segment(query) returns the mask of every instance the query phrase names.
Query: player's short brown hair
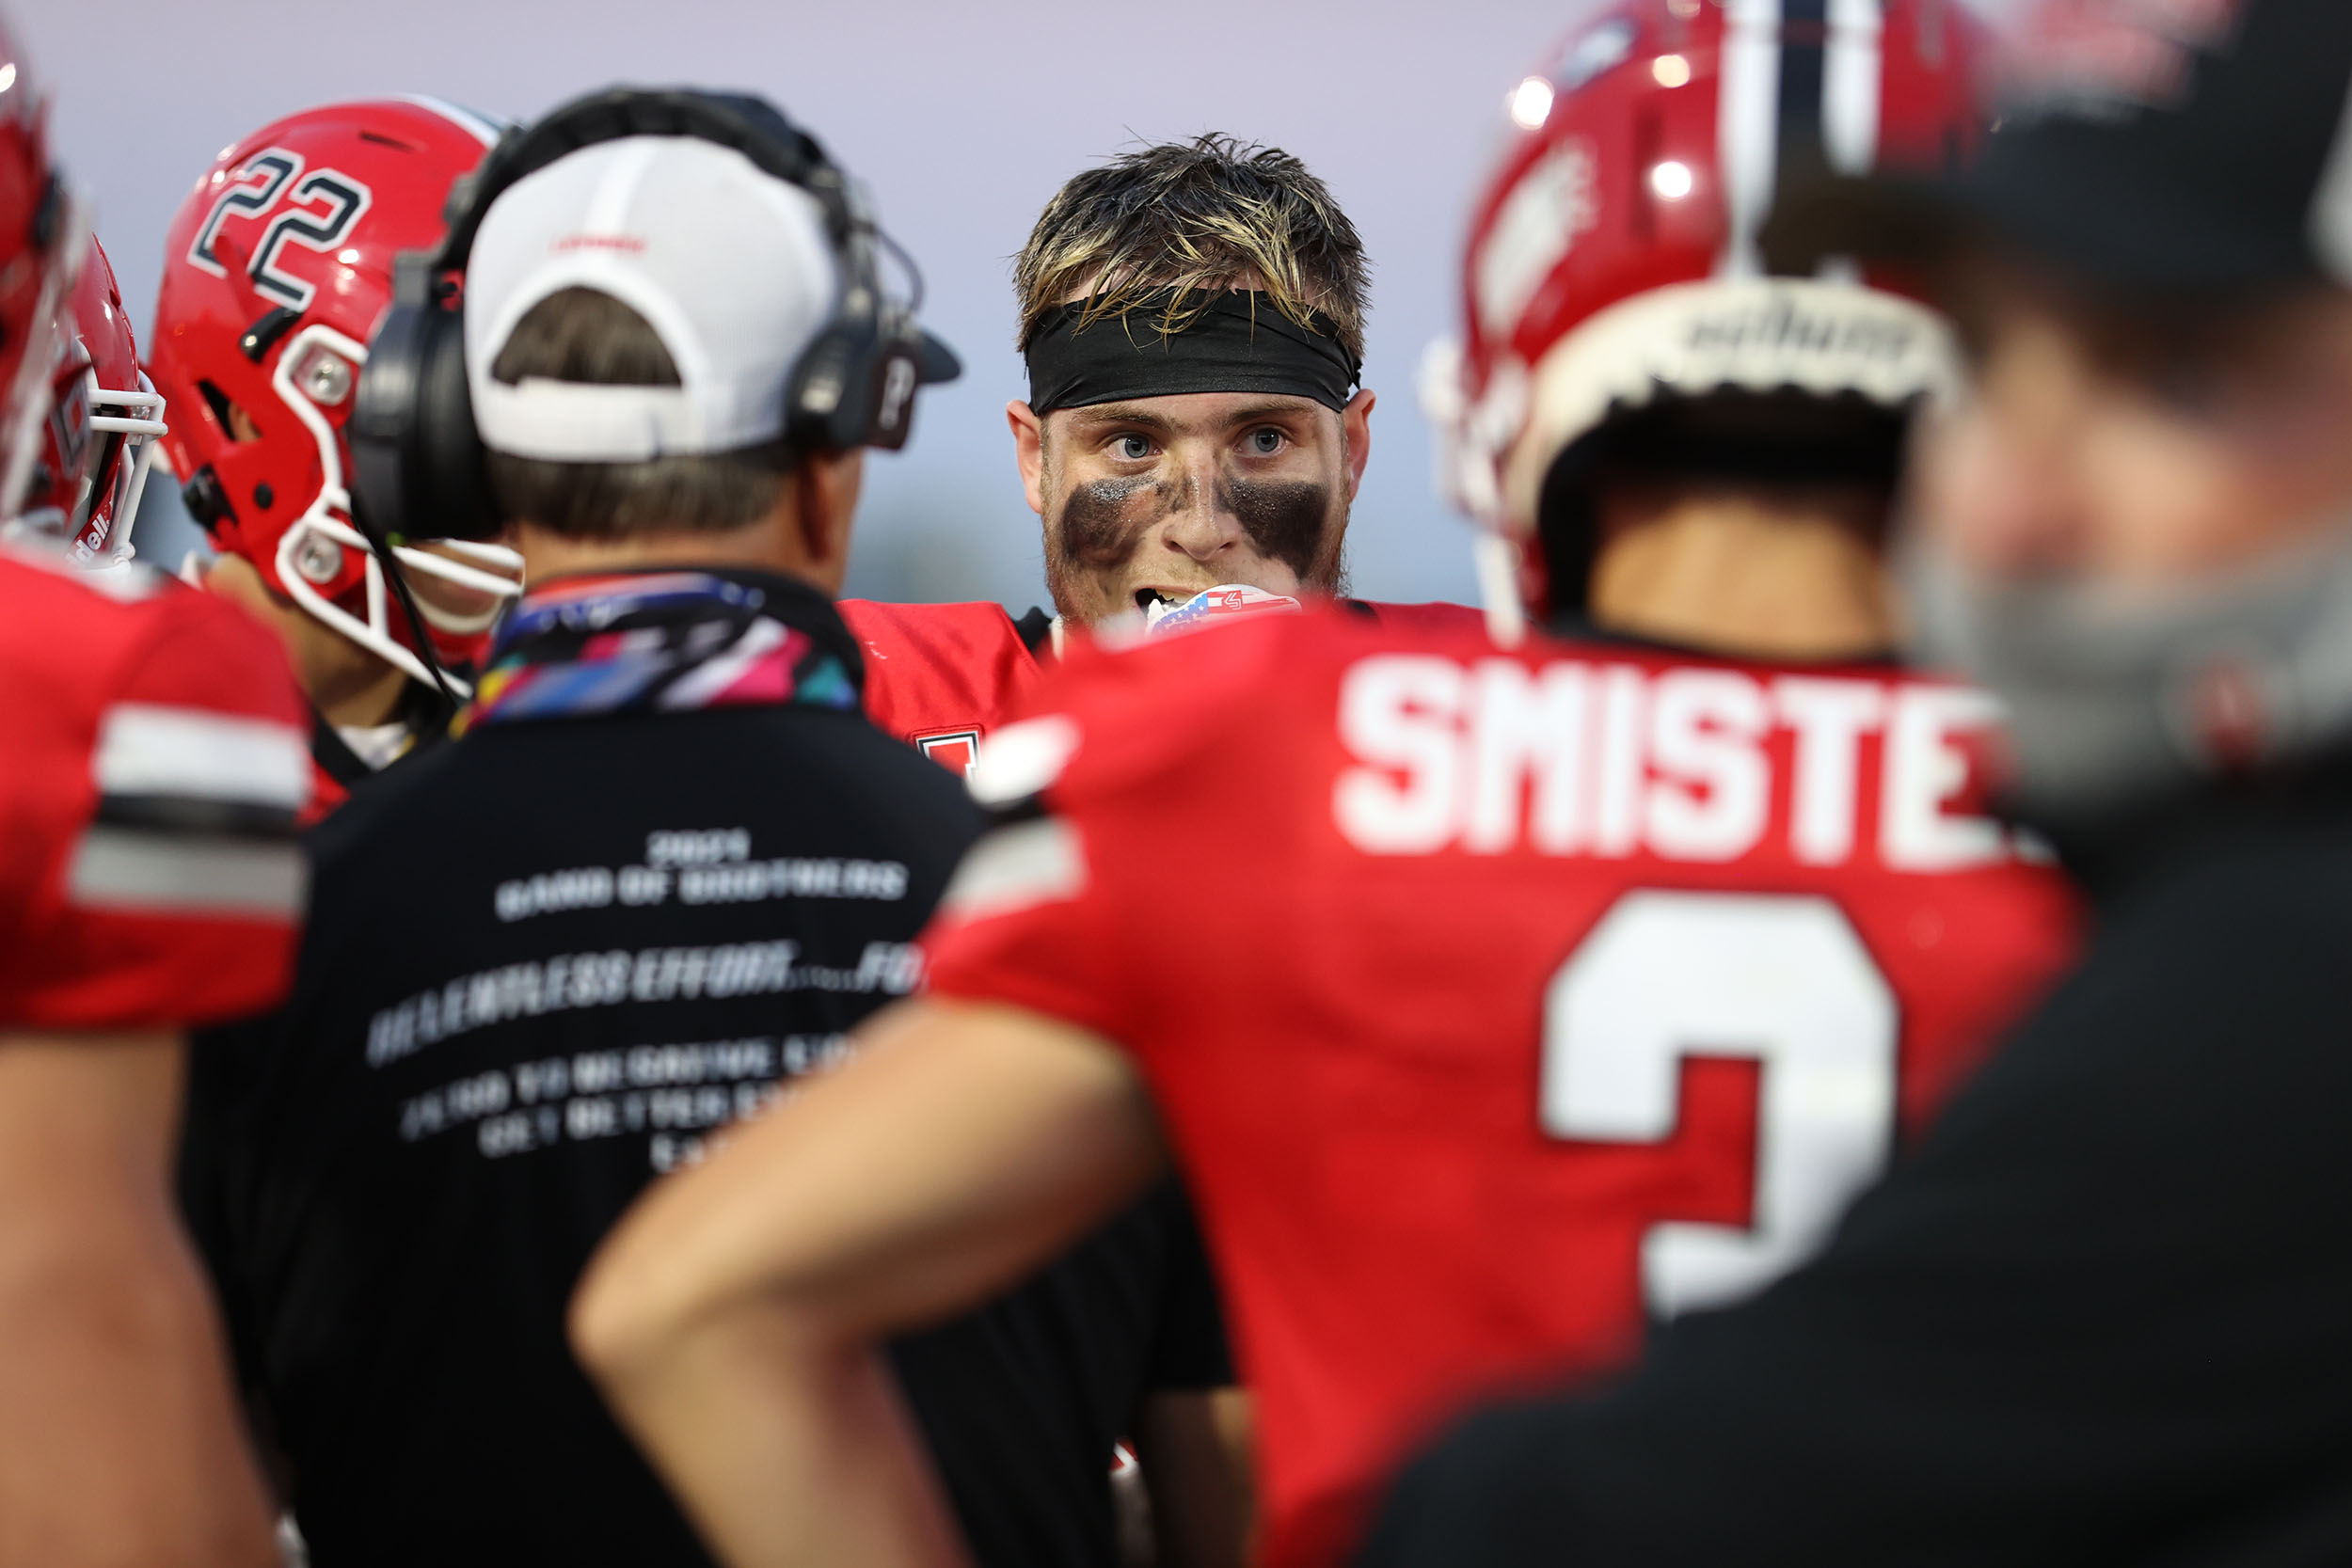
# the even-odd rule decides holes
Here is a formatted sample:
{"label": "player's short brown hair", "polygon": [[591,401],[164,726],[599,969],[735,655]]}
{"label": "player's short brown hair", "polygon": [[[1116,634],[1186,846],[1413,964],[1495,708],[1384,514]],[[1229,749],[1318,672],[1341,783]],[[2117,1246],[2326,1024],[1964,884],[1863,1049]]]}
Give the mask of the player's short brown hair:
{"label": "player's short brown hair", "polygon": [[1303,325],[1316,309],[1332,318],[1342,349],[1360,363],[1368,302],[1368,265],[1357,232],[1324,183],[1286,151],[1206,133],[1188,141],[1152,145],[1074,176],[1048,202],[1015,263],[1020,309],[1018,346],[1025,351],[1045,314],[1082,293],[1089,299],[1085,319],[1123,315],[1146,293],[1173,287],[1177,292],[1159,330],[1181,331],[1200,306],[1186,307],[1188,295],[1243,284],[1263,291],[1285,315]]}
{"label": "player's short brown hair", "polygon": [[[560,462],[487,451],[488,476],[505,519],[527,521],[573,539],[612,539],[646,531],[727,531],[750,523],[774,510],[794,459],[793,450],[780,440],[732,451],[615,463]],[[600,291],[576,286],[557,291],[532,308],[516,324],[493,363],[493,378],[511,386],[529,376],[592,385],[676,387],[682,382],[673,356],[648,322],[631,307]]]}

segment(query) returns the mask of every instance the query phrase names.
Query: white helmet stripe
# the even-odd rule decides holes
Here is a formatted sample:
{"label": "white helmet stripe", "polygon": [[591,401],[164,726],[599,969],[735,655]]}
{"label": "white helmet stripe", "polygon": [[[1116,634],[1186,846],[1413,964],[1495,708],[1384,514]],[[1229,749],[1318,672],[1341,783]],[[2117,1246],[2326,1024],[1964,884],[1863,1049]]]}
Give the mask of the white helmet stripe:
{"label": "white helmet stripe", "polygon": [[1771,206],[1778,153],[1781,0],[1727,0],[1718,102],[1718,156],[1728,224],[1725,250],[1718,264],[1718,274],[1734,277],[1756,276],[1761,269],[1755,236]]}
{"label": "white helmet stripe", "polygon": [[397,100],[426,109],[448,119],[477,138],[485,148],[495,145],[504,127],[501,122],[429,95],[403,93],[394,95]]}
{"label": "white helmet stripe", "polygon": [[1875,164],[1883,87],[1881,40],[1883,23],[1881,0],[1829,0],[1827,55],[1821,103],[1824,146],[1832,170],[1851,177],[1867,173]]}

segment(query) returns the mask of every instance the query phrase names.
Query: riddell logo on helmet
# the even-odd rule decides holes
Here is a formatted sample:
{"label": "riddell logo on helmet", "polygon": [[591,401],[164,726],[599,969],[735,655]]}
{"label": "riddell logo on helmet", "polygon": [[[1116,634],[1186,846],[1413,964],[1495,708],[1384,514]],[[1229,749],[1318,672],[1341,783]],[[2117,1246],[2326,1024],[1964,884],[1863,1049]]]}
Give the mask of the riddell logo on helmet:
{"label": "riddell logo on helmet", "polygon": [[1920,346],[1921,334],[1910,324],[1879,316],[1839,315],[1804,310],[1784,297],[1763,306],[1700,316],[1690,323],[1688,346],[1692,352],[1723,355],[1772,349],[1899,363]]}
{"label": "riddell logo on helmet", "polygon": [[612,250],[633,254],[644,252],[647,243],[640,235],[576,233],[560,237],[548,246],[551,252],[564,252],[592,249]]}

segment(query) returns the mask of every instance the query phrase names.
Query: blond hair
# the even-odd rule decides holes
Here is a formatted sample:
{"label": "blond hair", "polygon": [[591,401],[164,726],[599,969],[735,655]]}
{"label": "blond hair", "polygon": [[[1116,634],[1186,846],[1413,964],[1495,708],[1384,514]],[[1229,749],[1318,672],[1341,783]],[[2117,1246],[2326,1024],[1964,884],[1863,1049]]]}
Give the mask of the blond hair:
{"label": "blond hair", "polygon": [[1369,271],[1357,232],[1321,181],[1288,152],[1206,133],[1190,141],[1152,145],[1073,177],[1048,202],[1015,263],[1015,284],[1020,306],[1018,346],[1025,351],[1045,315],[1073,297],[1085,296],[1082,325],[1106,316],[1124,317],[1150,293],[1173,288],[1175,294],[1154,328],[1163,333],[1182,332],[1207,303],[1204,293],[1238,286],[1259,289],[1290,320],[1311,328],[1311,312],[1320,309],[1331,319],[1340,346],[1356,362],[1362,357]]}

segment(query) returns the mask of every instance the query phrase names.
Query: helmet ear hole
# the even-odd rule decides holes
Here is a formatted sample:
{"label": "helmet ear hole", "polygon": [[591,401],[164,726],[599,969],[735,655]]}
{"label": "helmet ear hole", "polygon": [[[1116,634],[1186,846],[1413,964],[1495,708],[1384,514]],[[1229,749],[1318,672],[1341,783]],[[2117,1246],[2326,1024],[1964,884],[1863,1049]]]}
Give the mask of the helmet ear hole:
{"label": "helmet ear hole", "polygon": [[215,421],[222,432],[232,441],[246,441],[258,438],[260,433],[241,405],[212,380],[198,380],[197,388]]}

